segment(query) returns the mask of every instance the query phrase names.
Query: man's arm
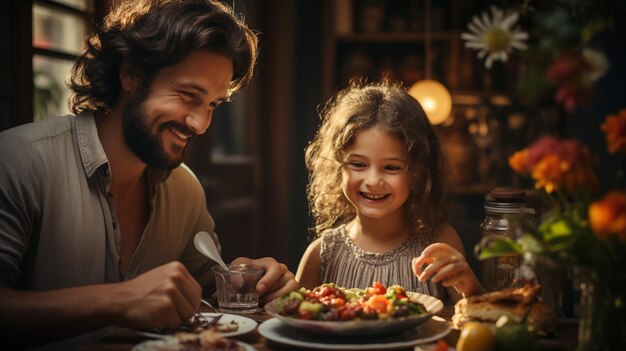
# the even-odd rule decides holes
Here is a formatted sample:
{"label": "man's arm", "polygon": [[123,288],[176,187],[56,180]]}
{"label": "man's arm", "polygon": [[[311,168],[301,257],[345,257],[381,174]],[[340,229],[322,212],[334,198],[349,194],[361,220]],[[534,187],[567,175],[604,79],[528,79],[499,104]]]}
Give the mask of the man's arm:
{"label": "man's arm", "polygon": [[0,334],[2,340],[13,344],[17,341],[24,341],[23,347],[46,343],[110,325],[115,325],[146,330],[156,329],[160,330],[175,329],[190,318],[198,307],[201,297],[201,288],[180,262],[172,262],[149,271],[131,280],[120,283],[95,285],[46,291],[22,291],[6,288],[0,288]]}

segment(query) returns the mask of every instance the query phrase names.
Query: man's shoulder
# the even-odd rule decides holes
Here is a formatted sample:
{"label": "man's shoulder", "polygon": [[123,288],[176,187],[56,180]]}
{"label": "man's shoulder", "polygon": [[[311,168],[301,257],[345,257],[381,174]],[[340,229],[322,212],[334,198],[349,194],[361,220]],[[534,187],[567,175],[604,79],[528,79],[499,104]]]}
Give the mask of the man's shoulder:
{"label": "man's shoulder", "polygon": [[34,143],[41,140],[63,136],[70,132],[72,128],[72,124],[71,122],[74,117],[70,115],[65,116],[51,117],[40,121],[29,123],[11,128],[0,133],[0,140],[5,140],[9,139],[13,142],[24,143]]}
{"label": "man's shoulder", "polygon": [[0,162],[11,164],[12,168],[19,169],[18,165],[39,164],[45,160],[52,163],[62,160],[65,156],[57,146],[72,143],[71,131],[72,129],[71,120],[69,116],[63,117],[52,117],[42,121],[26,124],[9,129],[0,133]]}
{"label": "man's shoulder", "polygon": [[177,182],[180,181],[191,181],[197,183],[199,186],[199,181],[194,173],[188,166],[183,163],[182,162],[179,166],[173,169],[168,180],[173,180]]}
{"label": "man's shoulder", "polygon": [[61,179],[67,175],[56,170],[67,170],[67,166],[72,158],[68,157],[67,150],[75,150],[69,145],[73,142],[71,120],[67,117],[55,117],[39,122],[31,123],[12,128],[0,133],[0,180],[4,185],[11,184],[11,187],[21,183],[25,188],[34,189],[53,179]]}
{"label": "man's shoulder", "polygon": [[184,164],[181,165],[172,170],[172,171],[167,179],[163,184],[166,188],[180,193],[194,193],[203,190],[201,183],[191,169]]}

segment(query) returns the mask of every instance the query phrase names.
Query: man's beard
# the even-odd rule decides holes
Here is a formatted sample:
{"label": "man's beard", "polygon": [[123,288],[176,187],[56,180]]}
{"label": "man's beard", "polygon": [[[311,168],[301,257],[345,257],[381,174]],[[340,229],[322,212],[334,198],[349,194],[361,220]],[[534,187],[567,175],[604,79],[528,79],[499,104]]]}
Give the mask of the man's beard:
{"label": "man's beard", "polygon": [[160,126],[157,134],[153,135],[149,127],[146,122],[148,118],[145,114],[144,109],[144,104],[148,94],[149,88],[142,86],[130,97],[123,111],[122,120],[124,140],[133,153],[149,166],[162,169],[172,169],[177,167],[182,162],[185,148],[178,145],[171,145],[176,151],[180,150],[180,157],[172,158],[168,156],[162,144],[160,136],[164,130],[173,125],[180,130],[187,130],[190,128],[175,122],[168,122]]}

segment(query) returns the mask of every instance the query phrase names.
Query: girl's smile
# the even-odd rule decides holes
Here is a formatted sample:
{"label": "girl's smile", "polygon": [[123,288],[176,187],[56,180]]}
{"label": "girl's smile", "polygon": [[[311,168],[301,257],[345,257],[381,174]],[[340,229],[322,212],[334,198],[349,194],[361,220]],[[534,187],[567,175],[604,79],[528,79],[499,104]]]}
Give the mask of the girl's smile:
{"label": "girl's smile", "polygon": [[369,200],[374,201],[379,201],[385,199],[391,195],[389,194],[372,194],[363,192],[359,192],[362,196]]}

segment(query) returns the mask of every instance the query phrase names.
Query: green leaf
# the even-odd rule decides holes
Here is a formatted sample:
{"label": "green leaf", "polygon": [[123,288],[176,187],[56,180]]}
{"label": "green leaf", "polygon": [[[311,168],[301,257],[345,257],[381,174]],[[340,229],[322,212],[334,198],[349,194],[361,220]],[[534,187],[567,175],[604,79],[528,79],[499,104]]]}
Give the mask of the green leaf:
{"label": "green leaf", "polygon": [[531,235],[526,234],[517,240],[523,253],[524,252],[540,253],[545,252],[544,247],[538,239]]}
{"label": "green leaf", "polygon": [[549,225],[547,229],[548,229],[544,234],[545,240],[551,240],[555,238],[561,237],[568,236],[572,235],[572,230],[568,221],[562,219],[554,222]]}
{"label": "green leaf", "polygon": [[507,255],[518,255],[523,252],[522,248],[519,244],[509,237],[503,236],[497,237],[488,237],[483,239],[476,248],[478,253],[478,259],[482,260],[485,259]]}

